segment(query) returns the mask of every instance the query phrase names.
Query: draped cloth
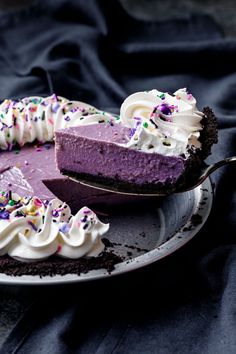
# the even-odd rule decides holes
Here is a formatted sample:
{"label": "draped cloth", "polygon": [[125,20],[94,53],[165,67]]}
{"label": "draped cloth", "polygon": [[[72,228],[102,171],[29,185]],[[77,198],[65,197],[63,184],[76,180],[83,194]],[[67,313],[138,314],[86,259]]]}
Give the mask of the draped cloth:
{"label": "draped cloth", "polygon": [[[34,4],[29,8],[2,15],[0,25],[0,98],[19,98],[31,95],[48,95],[54,93],[72,99],[84,101],[103,109],[118,109],[125,97],[134,92],[155,89],[172,92],[182,87],[187,87],[197,99],[199,110],[204,106],[212,107],[218,119],[219,131],[219,143],[214,147],[208,163],[236,154],[236,40],[225,39],[220,28],[210,17],[203,15],[184,16],[178,19],[160,22],[149,22],[138,20],[127,14],[118,1],[93,0],[53,0]],[[215,197],[212,212],[207,222],[197,236],[179,251],[149,267],[120,277],[88,284],[55,288],[45,287],[37,289],[35,302],[25,312],[3,344],[0,353],[127,353],[187,353],[236,353],[236,347],[236,203],[235,166],[228,166],[214,173],[212,179],[215,184]]]}

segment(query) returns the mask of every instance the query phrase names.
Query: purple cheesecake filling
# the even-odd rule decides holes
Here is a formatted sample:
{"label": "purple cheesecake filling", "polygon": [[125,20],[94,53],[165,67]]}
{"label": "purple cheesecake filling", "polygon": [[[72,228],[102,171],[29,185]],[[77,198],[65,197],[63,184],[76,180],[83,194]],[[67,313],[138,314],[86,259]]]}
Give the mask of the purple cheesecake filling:
{"label": "purple cheesecake filling", "polygon": [[146,184],[154,184],[175,183],[185,171],[185,159],[180,156],[165,156],[155,153],[148,153],[124,147],[117,144],[126,143],[129,139],[130,133],[130,129],[119,124],[112,125],[103,123],[97,125],[81,126],[60,130],[56,132],[56,160],[59,170],[66,172],[72,172],[78,174],[97,176],[123,182],[141,185]]}
{"label": "purple cheesecake filling", "polygon": [[86,205],[93,208],[96,208],[96,212],[103,211],[107,211],[110,207],[131,202],[137,202],[141,200],[143,202],[146,198],[134,197],[105,192],[84,186],[71,180],[66,177],[61,175],[59,171],[56,167],[55,158],[54,144],[47,143],[39,147],[32,144],[24,146],[21,150],[6,151],[0,152],[0,191],[7,191],[9,190],[22,196],[37,196],[41,199],[52,199],[57,197],[68,204],[71,208],[74,214],[82,207]]}
{"label": "purple cheesecake filling", "polygon": [[0,152],[0,190],[3,191],[10,190],[23,196],[33,196],[35,195],[42,199],[51,199],[55,197],[45,186],[42,181],[49,178],[53,179],[60,178],[60,174],[56,167],[55,160],[54,144],[49,143],[39,146],[31,144],[24,146],[21,150],[3,151]]}

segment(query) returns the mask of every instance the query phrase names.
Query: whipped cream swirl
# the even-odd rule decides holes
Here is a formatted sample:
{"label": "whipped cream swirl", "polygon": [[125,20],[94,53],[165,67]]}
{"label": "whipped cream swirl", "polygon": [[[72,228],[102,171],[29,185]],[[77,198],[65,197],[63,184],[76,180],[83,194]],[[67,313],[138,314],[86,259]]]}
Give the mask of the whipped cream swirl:
{"label": "whipped cream swirl", "polygon": [[17,144],[22,147],[25,143],[30,143],[36,140],[40,143],[52,141],[56,130],[79,125],[87,125],[101,122],[110,117],[108,113],[98,110],[94,107],[83,102],[77,101],[70,101],[65,98],[54,95],[44,98],[36,96],[34,97],[27,97],[17,101],[11,100],[6,100],[1,103],[0,108],[0,149],[3,150],[11,149],[13,145]]}
{"label": "whipped cream swirl", "polygon": [[189,147],[196,148],[200,148],[201,144],[198,140],[200,136],[200,131],[202,130],[201,121],[203,117],[203,113],[198,111],[196,107],[196,99],[184,88],[177,91],[172,95],[155,90],[135,93],[129,96],[122,104],[120,112],[121,123],[131,128],[130,140],[124,146],[141,150],[150,153],[154,152],[168,156],[174,156],[183,154],[187,156]]}
{"label": "whipped cream swirl", "polygon": [[84,256],[89,257],[97,257],[104,249],[104,245],[100,237],[109,230],[109,225],[101,222],[93,211],[86,207],[81,208],[76,215],[72,217],[70,207],[58,199],[54,199],[50,201],[43,201],[36,197],[22,198],[15,194],[1,192],[0,196],[0,256],[7,254],[12,257],[22,261],[35,261],[44,259],[54,254],[71,259],[77,259]]}

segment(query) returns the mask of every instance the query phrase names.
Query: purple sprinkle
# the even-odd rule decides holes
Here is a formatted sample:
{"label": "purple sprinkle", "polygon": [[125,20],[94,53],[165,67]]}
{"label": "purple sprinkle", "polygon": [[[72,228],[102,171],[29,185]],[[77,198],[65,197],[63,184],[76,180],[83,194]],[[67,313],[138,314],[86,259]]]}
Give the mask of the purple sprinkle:
{"label": "purple sprinkle", "polygon": [[44,200],[43,203],[46,208],[49,204],[49,200]]}
{"label": "purple sprinkle", "polygon": [[133,119],[138,120],[140,121],[141,119],[141,117],[133,117]]}
{"label": "purple sprinkle", "polygon": [[69,224],[65,223],[64,223],[60,226],[59,230],[64,233],[69,233],[67,232],[71,229],[70,228]]}
{"label": "purple sprinkle", "polygon": [[54,217],[58,217],[59,215],[58,211],[57,210],[53,210],[52,213],[53,218]]}
{"label": "purple sprinkle", "polygon": [[3,220],[9,219],[9,212],[5,210],[6,211],[1,211],[0,214],[0,219],[5,219]]}
{"label": "purple sprinkle", "polygon": [[91,210],[87,209],[82,212],[85,214],[90,214],[91,212]]}
{"label": "purple sprinkle", "polygon": [[82,223],[83,222],[86,222],[87,220],[87,215],[84,216],[84,217],[80,219]]}
{"label": "purple sprinkle", "polygon": [[44,148],[47,150],[51,149],[51,145],[49,144],[44,144]]}
{"label": "purple sprinkle", "polygon": [[56,113],[58,110],[60,106],[61,105],[57,102],[56,102],[54,103],[53,103],[51,108],[52,112]]}
{"label": "purple sprinkle", "polygon": [[70,111],[73,113],[77,112],[78,110],[78,108],[72,108]]}
{"label": "purple sprinkle", "polygon": [[34,231],[37,231],[37,226],[36,228],[35,224],[30,221],[28,221],[28,224],[32,227]]}
{"label": "purple sprinkle", "polygon": [[153,112],[156,112],[154,111],[158,110],[165,115],[171,115],[172,111],[171,113],[171,109],[170,109],[168,104],[164,103],[163,104],[156,106]]}
{"label": "purple sprinkle", "polygon": [[67,117],[64,117],[65,122],[66,121],[70,121],[70,117],[69,116],[65,116]]}
{"label": "purple sprinkle", "polygon": [[132,128],[130,131],[130,138],[132,138],[136,131],[136,128]]}

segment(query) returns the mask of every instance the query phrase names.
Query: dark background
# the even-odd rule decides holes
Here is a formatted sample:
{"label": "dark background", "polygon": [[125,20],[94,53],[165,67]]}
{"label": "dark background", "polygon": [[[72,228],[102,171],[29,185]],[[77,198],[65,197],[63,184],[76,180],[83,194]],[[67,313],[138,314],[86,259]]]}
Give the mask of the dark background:
{"label": "dark background", "polygon": [[[202,13],[211,15],[220,26],[227,37],[232,37],[236,36],[236,1],[232,0],[217,1],[211,0],[204,0],[192,1],[184,0],[180,1],[172,0],[145,0],[120,0],[126,10],[135,17],[142,20],[158,20],[162,21],[174,18],[182,17],[194,13]],[[38,293],[38,289],[20,289],[16,287],[7,288],[1,285],[0,292],[0,346],[17,321],[24,312],[27,307]],[[19,8],[30,6],[34,2],[27,0],[21,0],[8,1],[0,1],[0,15],[14,11]],[[204,322],[204,316],[200,312],[199,317]],[[150,293],[150,298],[153,304],[155,302]],[[197,308],[201,309],[200,304],[195,304]],[[161,298],[155,300],[160,304]],[[81,292],[83,299],[83,288]],[[150,310],[150,305],[146,305]],[[125,292],[127,289],[121,289]]]}
{"label": "dark background", "polygon": [[[211,15],[222,27],[227,36],[236,36],[236,20],[235,16],[236,8],[236,0],[164,0],[120,0],[126,10],[131,14],[139,19],[150,20],[164,20],[172,18],[177,18],[180,16],[195,13],[202,13]],[[5,12],[25,7],[37,2],[32,0],[0,0],[0,12]]]}

